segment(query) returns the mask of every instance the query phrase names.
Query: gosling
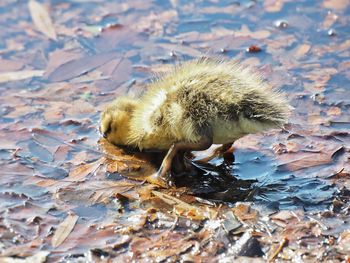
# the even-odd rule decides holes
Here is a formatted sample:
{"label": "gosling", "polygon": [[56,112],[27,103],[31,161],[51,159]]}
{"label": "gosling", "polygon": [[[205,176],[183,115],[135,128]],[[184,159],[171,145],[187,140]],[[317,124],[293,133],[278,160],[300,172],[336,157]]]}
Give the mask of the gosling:
{"label": "gosling", "polygon": [[175,156],[182,158],[186,152],[206,150],[213,144],[223,144],[219,151],[223,153],[230,148],[234,141],[247,134],[261,132],[273,128],[281,127],[287,120],[290,108],[285,98],[278,92],[273,89],[256,73],[234,61],[220,61],[208,59],[201,59],[187,62],[175,67],[172,72],[159,78],[149,85],[148,89],[140,98],[120,97],[110,104],[101,114],[100,132],[110,142],[116,145],[135,147],[141,150],[168,150],[158,171],[154,177],[168,185],[172,163]]}

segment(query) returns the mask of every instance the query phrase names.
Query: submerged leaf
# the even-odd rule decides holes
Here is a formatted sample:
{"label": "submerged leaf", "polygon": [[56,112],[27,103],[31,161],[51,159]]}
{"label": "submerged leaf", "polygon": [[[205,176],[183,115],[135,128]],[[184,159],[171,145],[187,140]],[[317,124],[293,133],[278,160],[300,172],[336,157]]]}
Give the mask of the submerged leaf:
{"label": "submerged leaf", "polygon": [[55,82],[69,80],[87,73],[104,64],[115,58],[116,54],[106,53],[96,55],[85,57],[69,61],[61,65],[52,72],[48,77],[49,80]]}
{"label": "submerged leaf", "polygon": [[105,160],[104,156],[103,158],[102,156],[101,158],[94,162],[86,164],[81,165],[72,170],[69,174],[69,179],[72,181],[81,181],[85,180],[85,177],[91,173],[95,172]]}
{"label": "submerged leaf", "polygon": [[123,149],[111,144],[106,139],[101,139],[99,142],[101,148],[106,155],[106,159],[105,163],[107,166],[107,171],[111,173],[118,173],[130,179],[141,181],[146,181],[150,183],[159,185],[164,186],[160,180],[154,177],[154,175],[156,172],[156,167],[152,162],[153,160],[163,156],[160,154],[144,153],[136,151],[134,152],[127,152]]}
{"label": "submerged leaf", "polygon": [[175,212],[181,216],[183,216],[194,219],[195,220],[202,220],[207,218],[207,216],[201,208],[191,205],[179,199],[167,194],[157,191],[153,190],[152,193],[156,196],[160,198],[160,199],[174,208]]}
{"label": "submerged leaf", "polygon": [[33,21],[38,30],[48,37],[49,38],[53,40],[56,40],[57,38],[55,30],[53,26],[53,24],[49,14],[42,4],[34,0],[30,0],[28,4],[28,7]]}
{"label": "submerged leaf", "polygon": [[61,245],[69,235],[72,231],[78,219],[78,216],[76,215],[68,215],[63,222],[61,222],[55,232],[51,242],[53,247],[57,247]]}
{"label": "submerged leaf", "polygon": [[20,71],[6,72],[0,73],[0,83],[8,82],[13,81],[21,80],[34,77],[39,77],[43,76],[45,71],[41,70],[22,70],[24,71]]}
{"label": "submerged leaf", "polygon": [[47,251],[39,251],[39,252],[35,254],[24,259],[20,258],[8,257],[3,257],[1,258],[1,262],[6,263],[31,263],[33,262],[38,263],[42,263],[46,262],[47,255],[51,254]]}
{"label": "submerged leaf", "polygon": [[286,169],[290,171],[295,171],[312,167],[331,163],[336,155],[336,154],[341,152],[344,148],[343,146],[333,145],[330,146],[326,145],[321,145],[320,150],[316,149],[312,151],[291,152],[287,154],[283,154],[278,156],[280,162],[280,166],[281,170]]}

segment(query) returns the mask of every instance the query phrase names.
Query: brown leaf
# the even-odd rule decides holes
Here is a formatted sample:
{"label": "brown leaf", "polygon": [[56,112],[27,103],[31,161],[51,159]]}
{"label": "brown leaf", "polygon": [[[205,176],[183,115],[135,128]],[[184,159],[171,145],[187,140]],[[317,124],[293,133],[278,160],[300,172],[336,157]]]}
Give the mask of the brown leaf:
{"label": "brown leaf", "polygon": [[116,172],[126,177],[134,180],[145,181],[154,184],[164,186],[164,182],[162,185],[159,179],[158,180],[153,176],[156,172],[156,168],[152,162],[156,158],[162,157],[162,155],[149,153],[142,153],[137,151],[130,153],[126,153],[123,149],[111,144],[106,140],[102,138],[99,142],[99,144],[106,156],[107,171],[112,173]]}
{"label": "brown leaf", "polygon": [[293,212],[285,210],[279,212],[276,214],[272,214],[274,215],[270,216],[270,219],[277,224],[283,227],[287,225],[289,221],[297,219],[296,216],[297,215]]}
{"label": "brown leaf", "polygon": [[181,54],[187,55],[195,58],[200,57],[203,55],[201,52],[191,47],[187,46],[172,44],[165,43],[161,43],[157,45],[169,51],[169,53],[173,51],[177,52]]}
{"label": "brown leaf", "polygon": [[87,158],[87,153],[85,151],[81,151],[81,152],[76,153],[74,156],[70,161],[71,164],[72,162],[72,164],[77,166],[78,165],[82,164]]}
{"label": "brown leaf", "polygon": [[128,197],[132,200],[139,195],[133,190],[141,185],[141,183],[137,182],[130,181],[126,179],[115,181],[89,180],[83,183],[72,184],[68,186],[62,187],[56,192],[55,198],[65,202],[69,202],[71,204],[83,204],[92,205],[98,203],[108,203],[114,199],[118,194],[122,194]]}
{"label": "brown leaf", "polygon": [[75,78],[70,81],[72,83],[82,83],[95,81],[100,80],[105,80],[111,78],[108,76],[104,76],[101,71],[95,70],[79,77],[77,77]]}
{"label": "brown leaf", "polygon": [[[140,37],[137,32],[136,32],[131,28],[128,26],[117,24],[111,24],[103,28],[102,31],[99,36],[96,40],[96,47],[97,49],[102,51],[107,52],[115,50],[116,45],[117,46],[121,46],[125,45],[129,46],[134,45],[138,42]],[[133,23],[136,24],[140,24],[138,23]]]}
{"label": "brown leaf", "polygon": [[234,213],[234,215],[242,221],[250,220],[255,221],[257,220],[258,216],[258,212],[250,207],[250,205],[241,203],[239,204],[238,204],[232,209]]}
{"label": "brown leaf", "polygon": [[37,77],[41,77],[43,76],[45,71],[41,70],[24,70],[20,71],[6,72],[0,73],[0,83],[8,82],[26,79],[29,78]]}
{"label": "brown leaf", "polygon": [[9,71],[17,71],[23,68],[24,64],[22,61],[20,61],[12,60],[0,59],[0,72]]}
{"label": "brown leaf", "polygon": [[62,162],[66,160],[68,153],[71,148],[70,146],[66,145],[60,145],[56,150],[53,157],[56,162]]}
{"label": "brown leaf", "polygon": [[293,54],[297,59],[301,58],[308,53],[311,48],[312,47],[308,44],[302,44],[300,45],[291,51],[292,52],[292,56]]}
{"label": "brown leaf", "polygon": [[329,28],[337,21],[339,17],[335,13],[331,12],[328,12],[326,16],[324,21],[323,22],[323,27],[325,28]]}
{"label": "brown leaf", "polygon": [[329,146],[324,146],[320,150],[291,153],[279,155],[279,158],[281,162],[281,167],[285,167],[290,171],[295,171],[307,168],[325,164],[331,163],[335,154],[343,149],[343,146],[331,145]]}
{"label": "brown leaf", "polygon": [[7,114],[6,115],[7,118],[18,118],[25,115],[37,112],[38,109],[36,109],[30,105],[16,105],[18,106],[14,108],[13,111],[12,111]]}
{"label": "brown leaf", "polygon": [[325,8],[333,9],[338,11],[343,10],[348,6],[349,6],[350,2],[349,0],[324,0],[323,4]]}
{"label": "brown leaf", "polygon": [[110,182],[106,181],[108,182],[102,182],[98,184],[97,185],[89,199],[90,199],[93,204],[96,203],[106,203],[108,199],[114,196],[118,196],[122,193],[124,193],[139,185],[139,183],[128,182],[124,181]]}
{"label": "brown leaf", "polygon": [[327,115],[330,116],[339,116],[343,113],[342,112],[341,108],[340,108],[336,106],[334,106],[330,107],[327,111]]}
{"label": "brown leaf", "polygon": [[267,12],[278,12],[283,8],[284,2],[283,0],[265,0],[264,3],[264,7]]}
{"label": "brown leaf", "polygon": [[338,249],[345,254],[348,254],[349,256],[350,250],[350,230],[346,230],[340,234],[338,241]]}
{"label": "brown leaf", "polygon": [[269,37],[271,33],[269,31],[265,30],[256,31],[254,32],[249,29],[248,26],[244,25],[243,24],[240,31],[238,31],[234,32],[235,37],[245,37],[249,36],[255,39],[264,39]]}
{"label": "brown leaf", "polygon": [[28,7],[33,21],[37,29],[49,38],[53,40],[56,40],[57,38],[55,30],[53,26],[53,24],[49,14],[42,4],[34,0],[30,0],[28,4]]}
{"label": "brown leaf", "polygon": [[259,47],[255,45],[252,45],[248,47],[246,51],[249,53],[257,53],[262,51],[263,50]]}
{"label": "brown leaf", "polygon": [[48,77],[49,81],[58,82],[68,80],[80,76],[89,72],[102,65],[115,58],[116,56],[115,54],[107,53],[103,53],[97,55],[85,57],[69,61],[61,65],[52,72]]}
{"label": "brown leaf", "polygon": [[46,257],[51,253],[47,251],[40,251],[35,254],[31,256],[27,257],[23,259],[22,258],[8,257],[1,257],[0,261],[3,263],[30,263],[34,262],[38,263],[42,263],[46,262]]}
{"label": "brown leaf", "polygon": [[94,172],[99,168],[101,164],[105,162],[105,159],[106,158],[102,157],[101,158],[94,162],[86,164],[81,165],[70,171],[69,176],[67,180],[74,181],[84,181],[87,175]]}
{"label": "brown leaf", "polygon": [[61,245],[69,235],[72,231],[79,217],[76,215],[68,215],[63,222],[60,223],[53,236],[51,242],[53,247],[57,247]]}
{"label": "brown leaf", "polygon": [[[66,50],[56,49],[56,50],[50,53],[49,52],[48,58],[45,75],[46,78],[48,76],[60,66],[71,61],[73,61],[79,59],[83,57],[83,54],[74,50],[74,52],[70,50]],[[56,89],[60,87],[55,84]],[[65,86],[68,84],[61,84],[62,86],[65,85]]]}
{"label": "brown leaf", "polygon": [[191,205],[179,199],[167,194],[157,191],[153,190],[152,193],[166,203],[174,208],[175,211],[178,215],[187,217],[196,220],[202,220],[208,217],[201,208]]}

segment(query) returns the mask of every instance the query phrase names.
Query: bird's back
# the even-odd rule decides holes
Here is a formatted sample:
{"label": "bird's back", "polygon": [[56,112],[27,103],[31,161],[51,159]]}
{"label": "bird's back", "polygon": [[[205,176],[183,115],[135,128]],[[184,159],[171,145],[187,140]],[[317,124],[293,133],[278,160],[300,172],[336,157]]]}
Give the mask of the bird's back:
{"label": "bird's back", "polygon": [[[222,62],[213,60],[203,59],[202,60],[187,62],[175,68],[173,72],[159,79],[150,85],[149,89],[141,99],[142,105],[136,115],[138,122],[144,126],[147,132],[161,131],[163,136],[177,140],[196,140],[198,131],[203,125],[212,125],[221,127],[213,127],[217,134],[217,142],[221,143],[228,136],[230,140],[248,133],[280,125],[285,122],[288,114],[288,105],[279,93],[272,90],[257,74],[246,68],[240,66],[234,62]],[[229,133],[234,134],[230,138]]]}

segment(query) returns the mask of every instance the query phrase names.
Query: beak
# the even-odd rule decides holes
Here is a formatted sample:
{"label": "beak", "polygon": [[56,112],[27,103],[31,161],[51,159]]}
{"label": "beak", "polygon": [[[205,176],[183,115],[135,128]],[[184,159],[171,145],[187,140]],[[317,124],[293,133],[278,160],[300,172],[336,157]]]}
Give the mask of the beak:
{"label": "beak", "polygon": [[107,138],[107,133],[104,132],[104,133],[101,132],[101,128],[99,125],[99,132],[102,136],[103,138]]}

